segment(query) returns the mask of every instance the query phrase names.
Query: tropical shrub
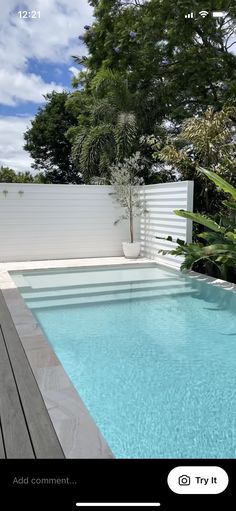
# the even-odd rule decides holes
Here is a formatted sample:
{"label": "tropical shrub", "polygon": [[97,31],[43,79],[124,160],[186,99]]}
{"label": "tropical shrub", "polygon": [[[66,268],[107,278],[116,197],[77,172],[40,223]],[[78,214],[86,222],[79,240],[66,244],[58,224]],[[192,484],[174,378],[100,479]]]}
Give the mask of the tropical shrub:
{"label": "tropical shrub", "polygon": [[217,174],[206,169],[200,168],[199,171],[206,177],[227,194],[233,199],[224,201],[224,205],[228,211],[228,216],[221,216],[219,223],[205,215],[190,212],[182,210],[175,210],[176,215],[189,219],[202,225],[205,230],[197,236],[202,240],[202,242],[186,243],[182,240],[173,240],[170,236],[166,239],[170,241],[176,241],[177,245],[176,249],[170,251],[166,250],[159,250],[164,255],[168,253],[177,256],[184,256],[184,261],[181,267],[182,270],[189,270],[193,269],[217,276],[230,281],[236,282],[236,189]]}

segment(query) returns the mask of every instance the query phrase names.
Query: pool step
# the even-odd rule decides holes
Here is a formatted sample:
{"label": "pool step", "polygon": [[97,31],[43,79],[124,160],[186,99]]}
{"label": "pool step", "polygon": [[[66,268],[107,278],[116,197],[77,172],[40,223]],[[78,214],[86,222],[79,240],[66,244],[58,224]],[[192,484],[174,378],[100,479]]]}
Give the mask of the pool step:
{"label": "pool step", "polygon": [[[69,287],[105,285],[134,282],[151,281],[157,279],[164,279],[173,278],[172,272],[155,267],[130,268],[124,267],[125,268],[101,270],[97,269],[92,271],[65,272],[46,274],[36,274],[14,275],[13,278],[19,288],[40,291],[65,287]],[[174,276],[176,278],[176,273],[175,271]]]}
{"label": "pool step", "polygon": [[113,283],[105,283],[102,285],[98,284],[94,285],[90,285],[52,288],[54,289],[49,288],[42,290],[35,290],[31,288],[26,288],[21,291],[23,298],[28,301],[34,300],[39,298],[46,299],[65,297],[73,297],[73,295],[80,296],[84,296],[89,295],[89,296],[107,293],[113,293],[119,291],[129,292],[138,289],[160,289],[173,288],[185,285],[191,285],[190,282],[186,282],[171,278],[159,278],[161,279],[156,279],[141,281]]}
{"label": "pool step", "polygon": [[115,302],[125,300],[145,298],[160,298],[169,296],[184,295],[192,295],[196,291],[192,289],[191,284],[185,285],[181,282],[179,283],[175,282],[175,284],[170,287],[166,286],[140,287],[131,287],[121,290],[114,289],[107,291],[92,292],[84,294],[79,294],[72,296],[67,296],[63,295],[49,298],[45,295],[34,299],[27,300],[28,306],[32,309],[48,308],[52,307],[100,303],[107,302]]}

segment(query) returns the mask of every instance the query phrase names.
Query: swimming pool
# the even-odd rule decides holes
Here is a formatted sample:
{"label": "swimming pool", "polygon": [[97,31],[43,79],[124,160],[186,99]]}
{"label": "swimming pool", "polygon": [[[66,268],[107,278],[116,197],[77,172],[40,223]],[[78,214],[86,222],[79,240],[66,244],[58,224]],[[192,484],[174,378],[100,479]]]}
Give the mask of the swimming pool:
{"label": "swimming pool", "polygon": [[154,264],[142,266],[133,264],[128,267],[111,267],[15,272],[10,272],[28,306],[32,311],[57,355],[116,457],[123,458],[235,458],[236,452],[236,313],[236,294],[231,292]]}

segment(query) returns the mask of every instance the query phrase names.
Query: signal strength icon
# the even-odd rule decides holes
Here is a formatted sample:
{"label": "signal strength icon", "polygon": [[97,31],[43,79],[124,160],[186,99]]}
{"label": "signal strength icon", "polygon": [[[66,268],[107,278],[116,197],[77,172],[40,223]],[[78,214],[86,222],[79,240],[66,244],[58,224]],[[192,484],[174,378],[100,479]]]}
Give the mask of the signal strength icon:
{"label": "signal strength icon", "polygon": [[207,16],[208,16],[209,12],[208,14],[208,11],[201,11],[200,10],[199,15],[204,18]]}
{"label": "signal strength icon", "polygon": [[193,20],[194,16],[194,13],[192,12],[187,14],[186,13],[185,18],[191,19],[192,18]]}

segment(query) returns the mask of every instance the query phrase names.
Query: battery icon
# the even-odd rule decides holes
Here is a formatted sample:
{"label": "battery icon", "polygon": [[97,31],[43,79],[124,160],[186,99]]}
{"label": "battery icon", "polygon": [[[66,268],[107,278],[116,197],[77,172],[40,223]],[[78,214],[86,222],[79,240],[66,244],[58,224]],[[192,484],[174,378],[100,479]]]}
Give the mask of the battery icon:
{"label": "battery icon", "polygon": [[215,10],[212,14],[214,18],[221,18],[226,16],[227,14],[226,12],[216,11]]}

